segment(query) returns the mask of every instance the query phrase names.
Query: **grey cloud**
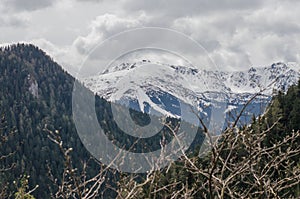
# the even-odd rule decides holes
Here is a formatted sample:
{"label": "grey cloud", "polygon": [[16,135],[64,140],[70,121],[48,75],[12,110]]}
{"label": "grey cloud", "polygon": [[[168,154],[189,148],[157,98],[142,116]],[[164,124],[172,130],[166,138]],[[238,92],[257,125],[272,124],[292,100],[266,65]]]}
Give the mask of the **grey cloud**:
{"label": "grey cloud", "polygon": [[[293,34],[299,34],[300,32],[300,25],[292,22],[286,21],[276,21],[272,22],[268,22],[262,23],[264,22],[258,22],[254,24],[252,24],[252,28],[256,31],[261,33],[265,33],[276,34],[280,36],[288,35]],[[249,25],[251,25],[250,23]]]}
{"label": "grey cloud", "polygon": [[154,0],[150,1],[146,0],[130,0],[128,1],[124,1],[124,8],[132,11],[143,10],[147,11],[151,13],[164,13],[165,15],[180,16],[203,15],[208,13],[217,11],[236,10],[251,9],[259,7],[263,4],[260,0],[247,1],[235,0],[219,0],[215,1],[207,0],[184,0],[186,1],[178,0],[169,1],[163,0]]}
{"label": "grey cloud", "polygon": [[96,3],[103,2],[105,0],[78,0],[76,1],[83,2],[95,2]]}
{"label": "grey cloud", "polygon": [[206,50],[209,52],[213,51],[220,48],[221,46],[219,42],[215,40],[210,40],[208,41],[202,41],[201,44],[205,49]]}
{"label": "grey cloud", "polygon": [[0,28],[3,27],[9,27],[22,28],[27,27],[29,23],[28,20],[25,19],[17,16],[3,16],[1,17],[0,15]]}
{"label": "grey cloud", "polygon": [[48,7],[54,4],[56,0],[4,0],[4,3],[3,3],[6,8],[18,11],[25,11],[23,10],[29,11],[36,10]]}

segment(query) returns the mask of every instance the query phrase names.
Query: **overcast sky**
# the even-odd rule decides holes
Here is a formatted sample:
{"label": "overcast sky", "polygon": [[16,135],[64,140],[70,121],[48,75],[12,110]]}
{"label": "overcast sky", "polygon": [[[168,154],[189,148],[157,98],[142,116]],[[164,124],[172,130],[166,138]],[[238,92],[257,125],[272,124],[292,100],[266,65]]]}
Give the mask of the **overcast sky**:
{"label": "overcast sky", "polygon": [[91,48],[107,38],[122,31],[142,27],[158,27],[169,28],[186,34],[201,44],[208,52],[215,63],[222,69],[237,69],[268,65],[279,61],[300,63],[300,1],[296,0],[254,0],[250,1],[226,0],[213,1],[207,0],[77,0],[0,0],[0,44],[23,42],[31,42],[43,49],[67,70],[73,73],[75,69],[82,61]]}

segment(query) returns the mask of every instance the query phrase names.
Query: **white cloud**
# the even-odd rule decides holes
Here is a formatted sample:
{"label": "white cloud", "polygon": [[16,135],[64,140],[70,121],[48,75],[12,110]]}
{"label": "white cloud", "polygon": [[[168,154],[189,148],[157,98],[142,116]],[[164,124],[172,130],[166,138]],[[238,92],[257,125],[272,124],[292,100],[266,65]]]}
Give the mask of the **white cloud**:
{"label": "white cloud", "polygon": [[126,30],[142,26],[146,20],[145,16],[142,13],[141,15],[136,17],[137,18],[127,17],[121,17],[111,14],[105,14],[100,16],[99,16],[94,20],[93,20],[89,26],[90,30],[90,33],[86,36],[81,36],[77,38],[74,42],[74,44],[79,53],[84,54],[88,53],[93,47],[108,38],[116,34]]}
{"label": "white cloud", "polygon": [[55,61],[62,65],[64,69],[68,71],[70,74],[75,75],[83,61],[84,57],[76,51],[73,47],[67,46],[59,46],[55,45],[49,41],[42,38],[38,39],[32,40],[29,43],[36,45],[43,50],[49,55],[53,57]]}

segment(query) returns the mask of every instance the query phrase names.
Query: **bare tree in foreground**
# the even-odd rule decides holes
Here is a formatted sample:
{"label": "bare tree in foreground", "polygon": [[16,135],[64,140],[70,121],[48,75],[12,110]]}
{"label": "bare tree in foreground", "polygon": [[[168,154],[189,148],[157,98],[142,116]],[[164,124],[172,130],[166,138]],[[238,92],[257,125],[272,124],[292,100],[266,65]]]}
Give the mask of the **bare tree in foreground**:
{"label": "bare tree in foreground", "polygon": [[[191,156],[187,154],[183,154],[180,160],[172,164],[167,168],[160,171],[148,173],[143,180],[137,180],[138,176],[133,174],[123,174],[119,182],[117,192],[117,198],[194,198],[202,197],[205,198],[255,198],[259,197],[270,198],[286,198],[295,197],[295,192],[300,180],[300,168],[293,158],[300,155],[300,147],[296,142],[300,140],[300,135],[299,131],[293,132],[271,146],[265,144],[266,137],[270,136],[271,130],[277,123],[265,130],[248,128],[242,130],[235,128],[227,129],[221,136],[218,142],[211,143],[211,151],[205,157]],[[98,175],[90,179],[86,179],[85,173],[78,176],[72,166],[69,153],[72,149],[64,149],[61,142],[58,137],[50,138],[57,143],[60,147],[65,156],[66,165],[63,175],[63,180],[55,197],[58,198],[96,198],[101,196],[100,190],[106,175],[106,169],[101,170]],[[51,136],[56,136],[52,132]]]}
{"label": "bare tree in foreground", "polygon": [[[180,160],[166,168],[159,171],[148,174],[141,183],[135,179],[137,175],[127,175],[120,181],[118,193],[118,198],[298,198],[300,195],[299,187],[300,183],[300,167],[299,163],[300,151],[299,140],[300,142],[300,131],[285,132],[280,135],[280,139],[272,139],[274,135],[274,129],[278,129],[280,117],[270,123],[269,118],[264,117],[259,117],[255,123],[250,126],[241,129],[237,127],[238,122],[246,108],[264,89],[259,93],[255,94],[245,105],[237,116],[232,125],[227,128],[221,135],[216,137],[212,136],[200,118],[199,119],[201,123],[211,151],[203,156],[203,154],[196,155],[187,154],[183,152]],[[173,133],[176,138],[176,132]]]}
{"label": "bare tree in foreground", "polygon": [[120,183],[119,187],[118,198],[197,198],[201,197],[206,198],[257,198],[261,197],[268,198],[286,198],[295,197],[297,187],[300,181],[300,168],[294,158],[300,154],[300,146],[296,143],[300,138],[300,131],[294,132],[268,147],[265,143],[266,136],[270,136],[271,130],[276,124],[265,130],[253,130],[251,127],[241,130],[234,128],[226,130],[219,139],[219,142],[212,143],[212,151],[203,158],[201,158],[184,154],[180,160],[167,169],[147,175],[146,180],[141,183],[137,183],[134,179],[135,175],[127,175]]}
{"label": "bare tree in foreground", "polygon": [[57,179],[52,175],[50,167],[49,170],[49,174],[50,178],[54,184],[58,186],[58,191],[51,197],[56,198],[60,198],[67,199],[71,198],[78,199],[76,198],[85,199],[100,198],[101,194],[100,190],[105,180],[105,177],[107,173],[107,169],[103,166],[101,166],[101,169],[97,175],[90,178],[87,177],[86,172],[87,166],[87,162],[82,162],[82,172],[79,173],[77,168],[73,167],[72,159],[70,154],[73,150],[72,148],[68,148],[64,146],[58,131],[53,132],[47,129],[44,129],[48,132],[48,136],[50,140],[57,144],[64,157],[64,162],[65,166],[63,171],[62,178],[61,182],[57,181]]}
{"label": "bare tree in foreground", "polygon": [[[186,154],[183,150],[181,158],[178,161],[159,171],[153,171],[142,176],[135,174],[122,174],[116,190],[117,198],[123,199],[136,198],[251,198],[292,198],[299,197],[300,168],[299,164],[300,148],[299,144],[300,136],[300,132],[296,131],[282,135],[281,139],[274,139],[271,143],[267,140],[272,137],[272,130],[277,127],[278,121],[273,122],[271,126],[266,125],[267,121],[264,117],[260,118],[256,121],[256,125],[252,125],[241,129],[236,127],[238,119],[241,117],[242,111],[237,117],[232,126],[227,128],[218,138],[212,137],[204,125],[204,133],[208,138],[208,144],[211,150],[205,156],[201,156],[193,154]],[[65,156],[66,166],[63,176],[63,180],[55,197],[60,198],[96,198],[100,196],[100,188],[104,181],[106,175],[105,169],[100,171],[98,175],[91,179],[87,179],[82,175],[78,176],[72,167],[69,154],[72,149],[64,149],[58,135],[50,131],[50,137],[54,142],[58,144]],[[180,140],[177,136],[176,131],[170,128],[176,140]],[[90,188],[86,188],[88,184],[95,191],[90,191]],[[257,96],[256,94],[251,100]]]}

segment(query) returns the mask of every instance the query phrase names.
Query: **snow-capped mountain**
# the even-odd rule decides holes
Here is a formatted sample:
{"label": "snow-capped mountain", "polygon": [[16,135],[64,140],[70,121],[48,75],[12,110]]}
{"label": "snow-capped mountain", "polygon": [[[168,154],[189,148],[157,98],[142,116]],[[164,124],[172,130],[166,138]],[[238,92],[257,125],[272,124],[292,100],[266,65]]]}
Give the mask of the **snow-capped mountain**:
{"label": "snow-capped mountain", "polygon": [[[289,87],[297,83],[300,76],[300,72],[296,70],[288,64],[280,63],[273,64],[267,67],[253,68],[253,67],[248,70],[231,72],[200,70],[195,68],[158,63],[145,60],[135,63],[125,63],[109,68],[97,75],[83,79],[84,84],[94,92],[108,100],[126,105],[134,109],[144,112],[157,115],[165,115],[178,118],[182,117],[182,113],[183,107],[193,107],[194,111],[199,112],[201,117],[205,118],[210,118],[213,109],[219,108],[225,115],[224,116],[227,122],[233,121],[242,108],[256,93],[261,93],[247,107],[241,119],[241,123],[247,123],[253,115],[262,114],[270,101],[274,93],[279,90],[286,92]],[[191,118],[185,118],[187,121]]]}

